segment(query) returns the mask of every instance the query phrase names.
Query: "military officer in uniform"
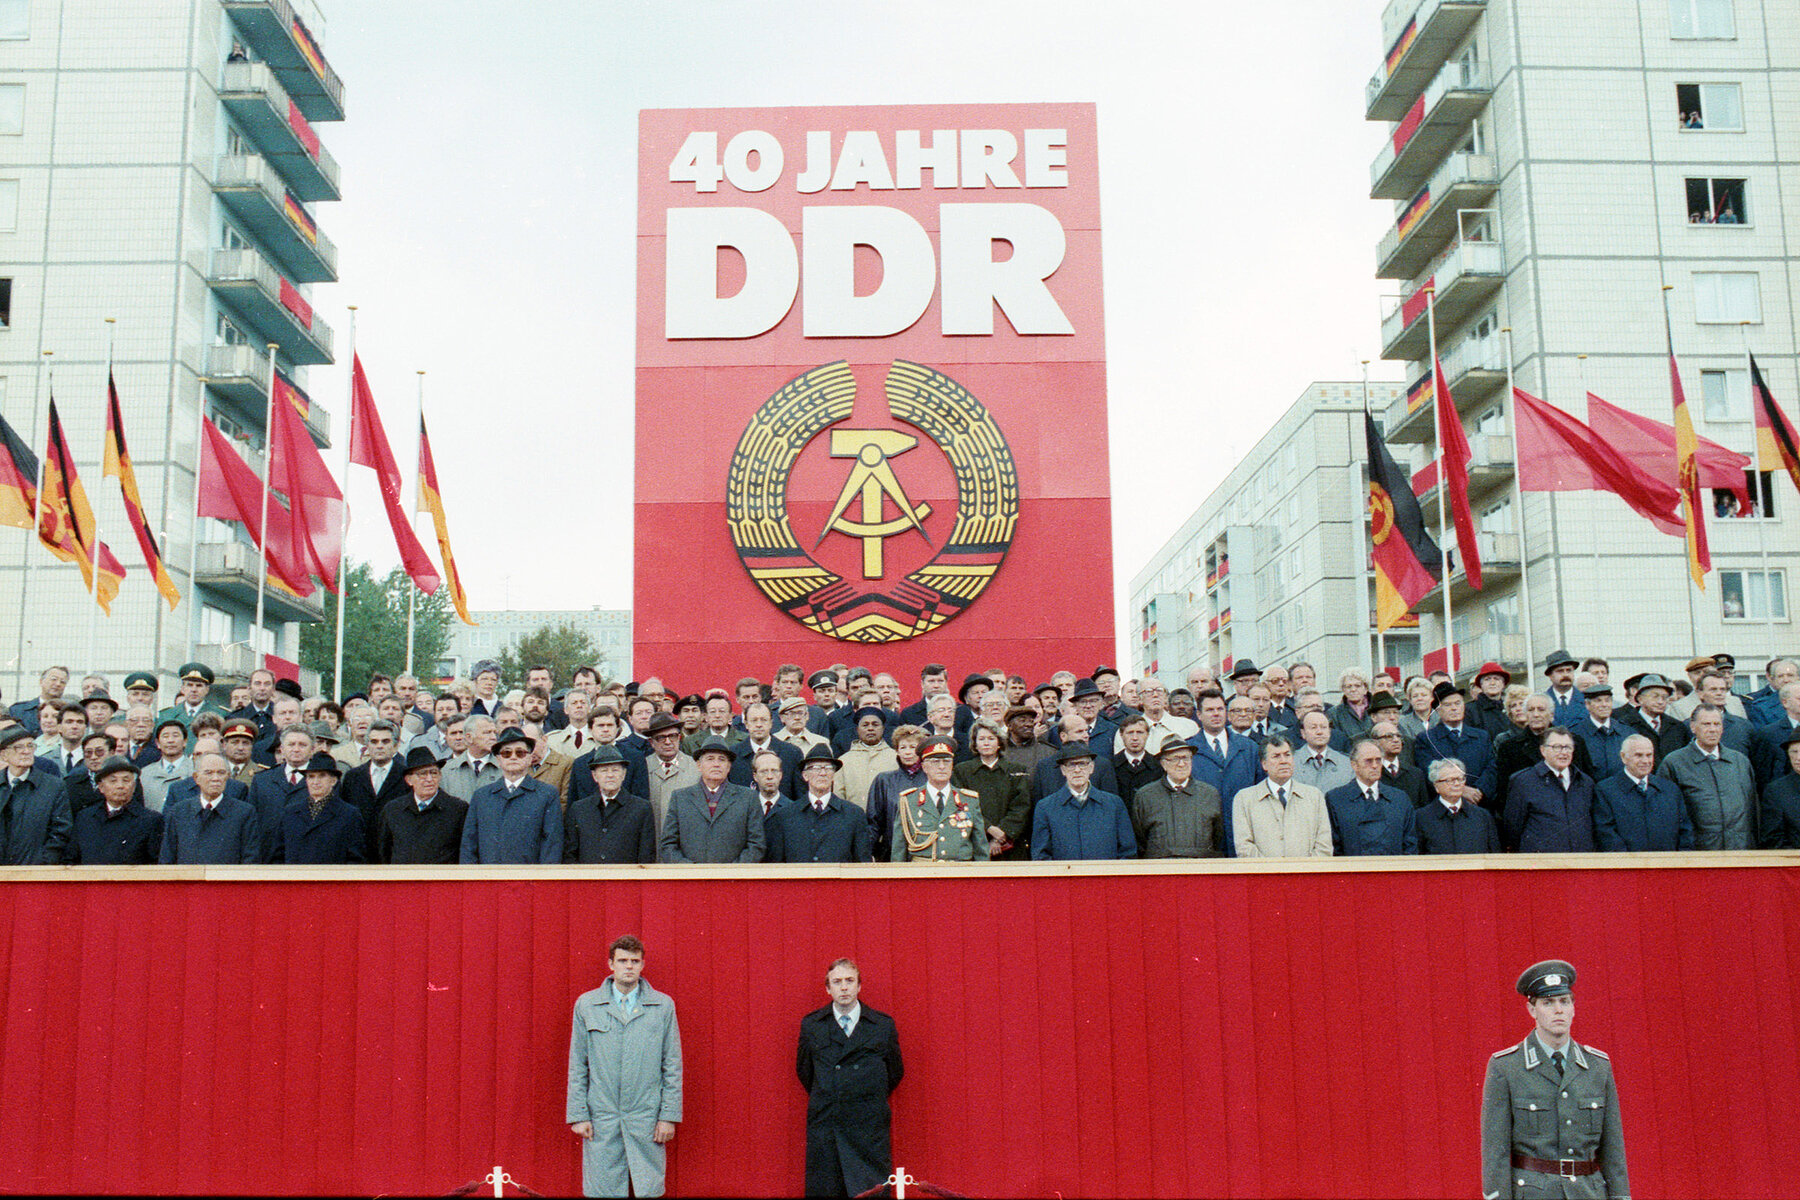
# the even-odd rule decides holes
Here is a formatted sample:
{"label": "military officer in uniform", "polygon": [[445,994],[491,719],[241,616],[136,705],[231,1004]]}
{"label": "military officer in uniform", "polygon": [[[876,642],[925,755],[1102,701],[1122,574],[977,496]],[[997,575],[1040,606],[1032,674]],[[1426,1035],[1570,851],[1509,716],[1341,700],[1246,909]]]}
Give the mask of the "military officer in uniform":
{"label": "military officer in uniform", "polygon": [[953,786],[951,778],[958,746],[954,737],[942,736],[926,738],[920,745],[920,762],[925,778],[923,786],[902,791],[897,799],[892,861],[988,861],[989,843],[982,817],[978,792]]}
{"label": "military officer in uniform", "polygon": [[214,712],[222,718],[228,715],[223,708],[209,701],[210,690],[215,680],[214,672],[202,662],[190,662],[178,668],[179,694],[177,702],[158,713],[158,721],[176,720],[184,727],[191,728],[193,719],[203,712]]}
{"label": "military officer in uniform", "polygon": [[1536,1027],[1523,1041],[1493,1054],[1487,1070],[1482,1103],[1482,1189],[1485,1200],[1503,1197],[1628,1198],[1629,1188],[1619,1106],[1610,1060],[1603,1052],[1572,1040],[1574,967],[1565,961],[1551,960],[1530,966],[1515,984]]}

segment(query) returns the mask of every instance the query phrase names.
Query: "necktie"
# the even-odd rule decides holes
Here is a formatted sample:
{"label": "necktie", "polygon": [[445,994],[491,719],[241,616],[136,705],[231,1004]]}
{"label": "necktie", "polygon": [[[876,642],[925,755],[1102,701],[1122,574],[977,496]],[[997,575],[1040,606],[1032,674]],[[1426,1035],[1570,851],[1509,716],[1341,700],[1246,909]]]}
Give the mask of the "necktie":
{"label": "necktie", "polygon": [[841,1027],[846,1037],[850,1036],[851,1030],[851,1021],[848,1014],[840,1014],[838,1018]]}
{"label": "necktie", "polygon": [[1647,778],[1641,779],[1636,783],[1641,796],[1647,796]]}
{"label": "necktie", "polygon": [[765,798],[762,803],[764,815],[767,816],[772,810],[776,803],[775,799],[769,798]]}
{"label": "necktie", "polygon": [[1225,758],[1224,742],[1222,738],[1215,737],[1212,741],[1213,748],[1216,755],[1221,759]]}
{"label": "necktie", "polygon": [[1365,791],[1366,799],[1371,803],[1375,803],[1378,798],[1376,789],[1371,787]]}
{"label": "necktie", "polygon": [[580,731],[576,731],[574,735],[574,745],[577,750],[583,745],[583,735]]}
{"label": "necktie", "polygon": [[943,793],[937,793],[935,797],[937,815],[942,819],[945,809],[945,799]]}
{"label": "necktie", "polygon": [[290,785],[298,785],[301,781],[300,772],[296,769],[289,769],[288,776]]}
{"label": "necktie", "polygon": [[1559,1078],[1563,1076],[1565,1072],[1565,1060],[1564,1053],[1559,1050],[1552,1053],[1551,1057]]}
{"label": "necktie", "polygon": [[1286,799],[1285,786],[1278,786],[1276,795],[1279,803],[1285,807]]}
{"label": "necktie", "polygon": [[822,814],[826,811],[827,806],[825,800],[814,800],[813,807],[815,813]]}

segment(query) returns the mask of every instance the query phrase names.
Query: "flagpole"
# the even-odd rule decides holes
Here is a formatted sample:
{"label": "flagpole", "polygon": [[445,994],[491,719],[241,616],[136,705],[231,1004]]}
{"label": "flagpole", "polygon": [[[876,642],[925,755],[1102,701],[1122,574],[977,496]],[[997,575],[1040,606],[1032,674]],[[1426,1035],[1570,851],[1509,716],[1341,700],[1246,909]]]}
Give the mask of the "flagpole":
{"label": "flagpole", "polygon": [[265,449],[261,493],[261,505],[257,536],[259,557],[257,602],[255,612],[255,624],[250,637],[253,668],[261,665],[260,650],[264,621],[267,572],[267,525],[272,465],[272,437],[274,425],[276,368],[275,356],[279,343],[270,342],[266,344],[270,367],[265,416]]}
{"label": "flagpole", "polygon": [[1520,593],[1525,644],[1525,669],[1527,676],[1534,669],[1536,662],[1529,577],[1530,564],[1525,541],[1525,519],[1517,431],[1512,332],[1509,326],[1500,330],[1505,337],[1505,364],[1507,380],[1506,410],[1508,418],[1509,434],[1512,440],[1514,469],[1513,490],[1521,564]]}
{"label": "flagpole", "polygon": [[349,413],[349,432],[345,438],[345,462],[343,476],[346,495],[342,510],[339,549],[339,560],[333,676],[333,696],[340,704],[344,694],[342,681],[345,610],[347,598],[347,554],[345,550],[349,521],[348,484],[350,473],[351,444],[354,437],[356,396],[355,391],[355,325],[357,305],[348,305],[348,330],[350,383],[347,390]]}
{"label": "flagpole", "polygon": [[[202,387],[197,407],[194,471],[193,517],[190,529],[190,552],[188,565],[189,597],[197,597],[196,584],[198,561],[198,548],[201,533],[202,471],[206,442],[206,392]],[[201,606],[196,602],[190,606],[186,622],[187,635],[184,662],[194,661],[197,613]],[[272,357],[269,366],[272,378],[274,366]],[[253,353],[253,348],[246,344],[245,349]]]}
{"label": "flagpole", "polygon": [[[1357,612],[1364,612],[1367,604],[1369,563],[1372,556],[1371,535],[1367,524],[1368,486],[1365,481],[1361,495],[1356,495],[1353,487],[1353,506],[1362,552],[1358,575],[1360,585]],[[1372,623],[1374,628],[1376,670],[1382,673],[1386,672],[1385,634],[1378,619]],[[1361,360],[1363,404],[1365,415],[1370,415],[1369,360],[1365,359]],[[1352,452],[1353,467],[1355,456]]]}
{"label": "flagpole", "polygon": [[[1603,589],[1605,577],[1601,562],[1601,549],[1602,533],[1597,525],[1590,525],[1590,532],[1593,537],[1592,557],[1595,574],[1597,592]],[[1585,405],[1589,389],[1587,388],[1585,371],[1588,354],[1579,352],[1576,356],[1578,367],[1578,381]]]}
{"label": "flagpole", "polygon": [[[1440,534],[1439,549],[1448,545],[1447,493],[1448,485],[1444,448],[1441,407],[1437,392],[1439,378],[1438,355],[1435,322],[1435,287],[1427,285],[1426,290],[1433,414]],[[1441,586],[1443,590],[1444,630],[1446,659],[1445,670],[1454,683],[1457,676],[1457,656],[1453,622],[1452,575],[1447,552],[1441,562]],[[1459,558],[1465,558],[1470,548],[1458,546]]]}
{"label": "flagpole", "polygon": [[[1694,603],[1691,565],[1687,560],[1691,553],[1694,523],[1703,519],[1703,515],[1692,511],[1691,501],[1686,488],[1682,486],[1679,437],[1677,432],[1675,462],[1677,487],[1682,496],[1684,516],[1688,531],[1684,541],[1684,559],[1683,563],[1684,587],[1690,619],[1690,645],[1698,648],[1697,615]],[[1675,366],[1672,336],[1672,321],[1669,309],[1668,293],[1675,287],[1665,283],[1661,285],[1666,337],[1673,371],[1679,369]]]}
{"label": "flagpole", "polygon": [[[415,581],[407,593],[409,598],[406,633],[406,674],[416,675],[414,663],[414,639],[418,586]],[[416,396],[416,427],[422,427],[423,385],[425,370],[418,370]],[[419,493],[419,482],[417,470],[415,469],[412,503],[408,511],[408,520],[416,523],[417,502]],[[415,451],[414,459],[416,464],[418,456]]]}
{"label": "flagpole", "polygon": [[[42,455],[39,460],[33,500],[32,525],[22,560],[19,614],[19,628],[15,669],[17,690],[23,694],[26,675],[24,660],[26,620],[26,604],[30,579],[34,573],[30,568],[30,542],[37,540],[41,516],[43,480],[47,455]],[[41,355],[40,381],[45,385],[39,390],[47,394],[53,389],[53,350],[43,350]],[[34,408],[31,437],[35,440],[37,433]]]}
{"label": "flagpole", "polygon": [[[1766,542],[1765,526],[1767,514],[1764,510],[1765,492],[1758,433],[1757,409],[1760,399],[1755,392],[1751,353],[1748,338],[1749,320],[1739,322],[1746,363],[1746,379],[1751,401],[1750,447],[1753,508],[1764,592],[1765,623],[1768,636],[1768,653],[1765,660],[1775,658],[1779,652],[1773,610],[1773,587]],[[1749,592],[1745,589],[1746,607]],[[1773,491],[1772,481],[1769,492]]]}
{"label": "flagpole", "polygon": [[[98,602],[99,561],[98,556],[101,542],[98,509],[100,491],[97,487],[92,507],[94,514],[93,543],[90,553],[90,599],[92,603],[89,614],[87,656],[89,674],[100,674],[96,653]],[[109,422],[111,401],[110,384],[113,366],[116,318],[107,316],[104,320],[107,332],[107,372],[109,384],[109,393],[107,398]]]}

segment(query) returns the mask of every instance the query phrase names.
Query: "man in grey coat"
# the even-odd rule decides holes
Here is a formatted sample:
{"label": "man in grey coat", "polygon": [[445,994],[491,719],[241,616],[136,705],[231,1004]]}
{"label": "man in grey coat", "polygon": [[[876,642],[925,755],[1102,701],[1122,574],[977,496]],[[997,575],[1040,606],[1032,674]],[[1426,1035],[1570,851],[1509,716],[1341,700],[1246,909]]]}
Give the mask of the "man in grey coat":
{"label": "man in grey coat", "polygon": [[1348,755],[1332,747],[1330,743],[1334,731],[1329,717],[1321,711],[1316,717],[1310,712],[1301,718],[1299,726],[1304,745],[1297,748],[1294,777],[1297,782],[1317,789],[1322,795],[1354,781],[1355,775]]}
{"label": "man in grey coat", "polygon": [[763,861],[766,848],[764,819],[754,790],[727,782],[736,751],[722,739],[710,736],[695,754],[701,782],[675,791],[670,798],[659,836],[659,859],[665,863],[753,863]]}
{"label": "man in grey coat", "polygon": [[641,978],[645,952],[638,938],[627,935],[615,940],[608,951],[612,977],[599,988],[581,994],[574,1007],[569,1065],[566,1119],[572,1132],[582,1140],[582,1183],[584,1196],[662,1197],[665,1187],[665,1149],[682,1117],[682,1059],[675,1003]]}
{"label": "man in grey coat", "polygon": [[1693,827],[1695,850],[1744,850],[1757,846],[1758,805],[1752,765],[1745,755],[1722,744],[1725,712],[1716,706],[1704,704],[1694,710],[1690,722],[1695,740],[1665,756],[1657,774],[1674,782],[1683,793]]}

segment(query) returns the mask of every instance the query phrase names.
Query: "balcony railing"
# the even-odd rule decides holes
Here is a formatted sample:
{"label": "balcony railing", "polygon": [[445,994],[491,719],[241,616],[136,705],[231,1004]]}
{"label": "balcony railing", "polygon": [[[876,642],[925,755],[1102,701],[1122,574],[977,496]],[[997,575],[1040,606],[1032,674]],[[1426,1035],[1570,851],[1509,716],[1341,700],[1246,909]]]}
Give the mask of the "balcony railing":
{"label": "balcony railing", "polygon": [[1425,184],[1445,154],[1466,136],[1469,124],[1486,104],[1492,91],[1483,69],[1452,61],[1444,66],[1432,83],[1397,123],[1387,143],[1371,166],[1371,198],[1408,200]]}
{"label": "balcony railing", "polygon": [[1388,46],[1383,62],[1365,88],[1366,119],[1372,120],[1397,121],[1484,14],[1487,0],[1421,0],[1409,17],[1388,26]]}
{"label": "balcony railing", "polygon": [[221,101],[264,154],[273,161],[299,198],[308,202],[341,199],[339,166],[321,143],[300,109],[281,86],[275,71],[265,63],[237,62],[225,64],[218,93]]}
{"label": "balcony railing", "polygon": [[1416,276],[1433,255],[1441,251],[1447,239],[1460,236],[1458,211],[1486,202],[1497,186],[1496,162],[1492,156],[1460,153],[1451,155],[1401,213],[1377,248],[1377,278],[1409,279]]}
{"label": "balcony railing", "polygon": [[[1489,399],[1505,384],[1504,342],[1497,335],[1481,339],[1466,339],[1442,357],[1446,380],[1459,412],[1466,414]],[[1406,395],[1395,400],[1386,411],[1383,428],[1389,441],[1399,443],[1427,441],[1432,437],[1430,362],[1425,362],[1420,374]]]}
{"label": "balcony railing", "polygon": [[221,157],[215,164],[213,186],[220,199],[237,216],[253,239],[265,246],[296,282],[331,282],[336,280],[338,251],[330,238],[318,230],[311,215],[285,186],[285,180],[268,161],[257,155]]}
{"label": "balcony railing", "polygon": [[1454,245],[1419,283],[1395,305],[1382,322],[1383,358],[1417,360],[1429,359],[1428,293],[1434,290],[1439,336],[1449,333],[1505,281],[1505,255],[1501,242],[1470,242]]}
{"label": "balcony railing", "polygon": [[[255,545],[233,539],[225,542],[206,542],[196,547],[196,583],[247,606],[254,606],[261,577],[259,557]],[[300,598],[277,586],[269,585],[262,590],[266,614],[283,621],[316,621],[322,619],[324,611],[321,592],[315,592],[312,597]]]}
{"label": "balcony railing", "polygon": [[[1469,468],[1470,494],[1478,494],[1499,483],[1509,481],[1514,467],[1514,455],[1510,439],[1500,434],[1478,434],[1468,435],[1471,454]],[[1412,489],[1430,518],[1435,515],[1435,497],[1437,489],[1437,461],[1435,457],[1411,477]]]}
{"label": "balcony railing", "polygon": [[312,34],[295,13],[288,0],[222,0],[225,9],[249,46],[276,70],[284,86],[309,120],[343,120],[343,83],[325,58]]}
{"label": "balcony railing", "polygon": [[300,364],[319,364],[333,362],[333,335],[328,325],[314,314],[309,303],[288,280],[281,276],[255,250],[222,248],[210,251],[205,276],[217,295],[253,325],[266,341],[276,342],[290,361]]}

